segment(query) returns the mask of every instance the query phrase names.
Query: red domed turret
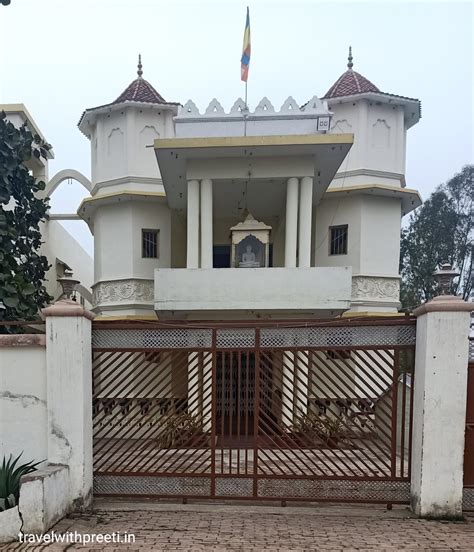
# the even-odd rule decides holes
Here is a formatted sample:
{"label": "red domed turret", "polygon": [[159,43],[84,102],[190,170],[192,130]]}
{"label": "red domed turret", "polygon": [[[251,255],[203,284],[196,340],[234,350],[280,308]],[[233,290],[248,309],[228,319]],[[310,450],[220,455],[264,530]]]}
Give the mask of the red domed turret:
{"label": "red domed turret", "polygon": [[380,92],[380,90],[371,82],[363,76],[353,70],[353,65],[352,48],[349,46],[349,54],[348,58],[347,71],[340,76],[338,80],[334,83],[322,99],[327,99],[331,98],[348,96],[368,92]]}
{"label": "red domed turret", "polygon": [[139,55],[138,68],[137,72],[138,76],[120,95],[113,103],[113,104],[130,101],[149,103],[165,104],[168,103],[155,89],[151,84],[142,77],[143,74],[141,60],[141,55]]}

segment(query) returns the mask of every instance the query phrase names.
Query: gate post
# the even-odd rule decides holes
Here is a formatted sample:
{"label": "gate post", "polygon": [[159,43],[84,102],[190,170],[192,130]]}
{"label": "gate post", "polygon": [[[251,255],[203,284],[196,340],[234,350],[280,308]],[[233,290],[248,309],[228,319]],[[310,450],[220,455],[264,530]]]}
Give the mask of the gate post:
{"label": "gate post", "polygon": [[53,305],[42,310],[46,320],[47,397],[48,437],[48,463],[69,465],[70,502],[73,509],[85,509],[92,505],[92,345],[91,321],[94,315],[73,301],[67,299],[58,301]]}
{"label": "gate post", "polygon": [[469,322],[472,305],[455,296],[441,295],[417,308],[413,314],[418,317],[416,343],[411,474],[411,508],[420,517],[435,518],[457,518],[462,516],[463,468],[464,439],[466,408]]}

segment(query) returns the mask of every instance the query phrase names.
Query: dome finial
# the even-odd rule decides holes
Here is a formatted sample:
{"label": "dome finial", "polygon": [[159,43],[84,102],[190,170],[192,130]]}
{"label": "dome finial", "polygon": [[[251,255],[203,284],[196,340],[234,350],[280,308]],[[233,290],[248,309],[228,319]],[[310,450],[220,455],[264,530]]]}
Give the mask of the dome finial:
{"label": "dome finial", "polygon": [[353,66],[353,59],[352,52],[352,48],[353,47],[349,46],[348,64],[347,65],[348,69],[350,69],[351,70]]}
{"label": "dome finial", "polygon": [[142,67],[141,58],[141,54],[139,54],[138,59],[138,69],[137,73],[139,78],[141,78],[143,74]]}

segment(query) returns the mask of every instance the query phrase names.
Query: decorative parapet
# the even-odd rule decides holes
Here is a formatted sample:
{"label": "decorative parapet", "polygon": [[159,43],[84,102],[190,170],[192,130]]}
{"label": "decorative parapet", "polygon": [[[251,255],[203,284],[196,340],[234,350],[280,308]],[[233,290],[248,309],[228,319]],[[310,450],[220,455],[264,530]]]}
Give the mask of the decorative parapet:
{"label": "decorative parapet", "polygon": [[326,100],[321,100],[315,96],[301,108],[290,95],[285,101],[278,111],[267,97],[263,97],[252,112],[241,98],[237,98],[229,112],[225,111],[223,107],[217,99],[212,100],[204,113],[201,113],[195,103],[190,100],[179,110],[178,114],[174,119],[177,138],[229,136],[309,135],[329,132],[332,114],[329,110]]}
{"label": "decorative parapet", "polygon": [[299,106],[293,97],[289,96],[284,102],[278,111],[275,108],[269,99],[265,97],[258,103],[254,111],[250,111],[242,98],[238,98],[234,103],[229,112],[226,112],[223,107],[217,99],[213,99],[208,106],[202,115],[193,100],[188,100],[179,110],[175,120],[177,123],[195,120],[204,122],[209,121],[241,119],[244,118],[248,120],[277,119],[318,119],[318,131],[326,131],[330,129],[329,125],[332,114],[329,110],[328,105],[326,100],[322,100],[315,96],[302,107]]}
{"label": "decorative parapet", "polygon": [[370,301],[398,303],[400,295],[400,277],[367,276],[361,275],[352,277],[352,301],[363,302]]}
{"label": "decorative parapet", "polygon": [[152,305],[154,300],[154,284],[153,280],[139,279],[125,279],[121,280],[103,281],[93,284],[93,307],[99,307],[115,305],[148,304]]}

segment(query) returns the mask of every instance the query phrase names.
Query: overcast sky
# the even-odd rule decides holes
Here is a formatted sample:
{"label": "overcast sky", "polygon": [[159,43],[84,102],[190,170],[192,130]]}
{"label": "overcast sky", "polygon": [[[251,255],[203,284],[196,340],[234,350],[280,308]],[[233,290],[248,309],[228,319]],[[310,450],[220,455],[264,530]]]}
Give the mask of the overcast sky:
{"label": "overcast sky", "polygon": [[[84,109],[113,101],[136,76],[137,54],[142,53],[144,76],[167,100],[183,102],[190,98],[203,110],[215,96],[227,110],[244,90],[239,75],[246,2],[227,0],[214,1],[146,0],[12,0],[9,7],[0,6],[0,103],[24,103],[54,149],[55,158],[50,164],[50,177],[63,168],[75,168],[90,177],[90,143],[77,129],[77,122]],[[249,104],[252,109],[265,94],[277,108],[291,94],[300,104],[314,95],[322,96],[346,68],[348,45],[353,46],[354,68],[383,91],[418,98],[422,101],[422,120],[408,132],[406,186],[418,189],[425,199],[436,186],[473,161],[473,10],[471,2],[342,2],[249,0],[252,43],[249,83]],[[52,196],[53,211],[75,212],[85,191],[77,184],[65,185]],[[92,240],[85,223],[66,223],[88,251],[92,253]]]}

